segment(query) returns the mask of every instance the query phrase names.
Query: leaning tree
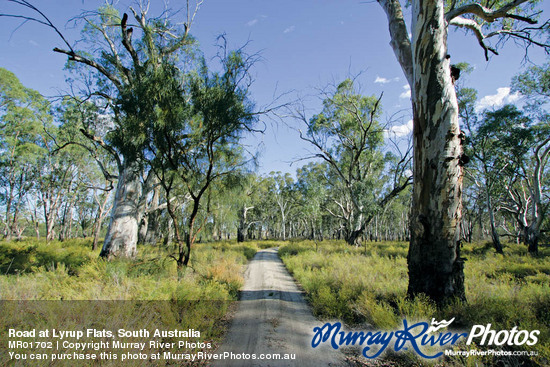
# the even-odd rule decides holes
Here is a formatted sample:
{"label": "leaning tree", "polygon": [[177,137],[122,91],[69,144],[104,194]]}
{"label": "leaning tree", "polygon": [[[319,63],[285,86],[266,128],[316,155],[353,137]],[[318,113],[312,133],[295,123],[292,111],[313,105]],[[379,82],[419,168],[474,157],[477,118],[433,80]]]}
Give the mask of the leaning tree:
{"label": "leaning tree", "polygon": [[536,27],[536,1],[523,0],[472,2],[468,1],[412,0],[412,39],[409,35],[400,0],[377,0],[387,15],[391,40],[390,44],[410,86],[413,112],[414,178],[410,229],[411,237],[408,259],[409,278],[408,295],[414,297],[422,292],[439,304],[443,304],[454,298],[465,299],[464,278],[464,260],[460,255],[460,234],[463,164],[462,134],[459,126],[458,107],[450,61],[447,51],[447,39],[450,26],[463,28],[475,36],[487,59],[490,54],[498,54],[495,46],[508,39],[524,42],[526,46],[538,45],[550,50],[550,45],[535,40],[540,33],[548,30],[548,22]]}
{"label": "leaning tree", "polygon": [[81,82],[72,88],[80,91],[80,100],[92,101],[103,108],[103,113],[97,115],[95,121],[83,123],[80,132],[88,139],[90,152],[101,148],[113,157],[117,167],[116,174],[105,172],[107,179],[118,179],[113,208],[101,255],[107,259],[115,256],[134,257],[136,249],[141,211],[140,199],[144,193],[143,176],[146,169],[142,157],[147,137],[143,113],[149,109],[143,107],[156,104],[158,96],[139,93],[162,65],[168,63],[186,63],[189,48],[195,43],[189,33],[191,24],[202,1],[197,1],[193,11],[188,0],[186,17],[182,25],[173,21],[176,15],[167,10],[157,17],[149,17],[149,4],[140,3],[140,9],[129,8],[130,16],[126,13],[121,16],[117,9],[107,4],[94,11],[84,12],[74,21],[82,25],[82,39],[72,45],[42,11],[27,0],[7,0],[31,12],[28,16],[17,14],[0,14],[0,16],[8,16],[37,22],[53,29],[65,44],[65,48],[54,47],[54,51],[68,56],[67,68],[73,72],[73,80]]}

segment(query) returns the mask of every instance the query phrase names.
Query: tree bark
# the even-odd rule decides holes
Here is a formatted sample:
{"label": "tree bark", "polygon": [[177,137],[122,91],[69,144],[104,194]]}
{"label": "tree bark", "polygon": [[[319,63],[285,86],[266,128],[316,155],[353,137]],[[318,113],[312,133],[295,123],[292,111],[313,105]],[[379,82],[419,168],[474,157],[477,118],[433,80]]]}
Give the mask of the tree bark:
{"label": "tree bark", "polygon": [[248,225],[247,224],[247,215],[249,210],[253,209],[253,207],[246,207],[246,205],[243,205],[239,212],[239,225],[237,229],[237,242],[243,242],[246,240],[247,234]]}
{"label": "tree bark", "polygon": [[98,207],[93,226],[93,237],[94,237],[92,245],[92,250],[96,249],[99,242],[102,226],[103,221],[106,216],[108,210],[107,204],[111,195],[111,190],[104,193],[103,199],[104,200],[100,201],[100,197],[94,193],[94,199]]}
{"label": "tree bark", "polygon": [[499,235],[496,228],[494,215],[492,203],[489,191],[487,187],[485,189],[487,205],[487,208],[489,216],[491,229],[491,237],[494,248],[497,253],[503,254],[503,250],[502,245],[500,241]]}
{"label": "tree bark", "polygon": [[445,18],[443,1],[421,0],[413,2],[413,79],[414,83],[411,87],[413,107],[414,170],[413,197],[411,223],[411,237],[408,259],[409,279],[408,294],[411,298],[424,293],[438,304],[444,304],[454,298],[465,299],[463,263],[464,259],[460,257],[459,228],[462,211],[462,168],[459,163],[462,152],[456,95],[450,72],[450,62],[447,56],[447,25]]}
{"label": "tree bark", "polygon": [[100,257],[110,259],[114,257],[126,257],[130,258],[135,256],[137,251],[136,247],[137,243],[138,229],[138,208],[141,191],[141,183],[139,175],[139,169],[134,161],[129,163],[125,163],[119,176],[111,217]]}
{"label": "tree bark", "polygon": [[158,240],[159,227],[160,221],[160,210],[156,210],[149,213],[148,218],[147,232],[145,238],[144,243],[147,244],[155,245]]}
{"label": "tree bark", "polygon": [[527,243],[528,249],[528,253],[532,255],[537,255],[538,253],[538,245],[540,234],[540,230],[535,225],[531,225],[531,226],[526,227],[524,232],[525,240],[526,245]]}
{"label": "tree bark", "polygon": [[145,213],[141,215],[140,214],[141,219],[139,223],[138,236],[138,243],[140,244],[144,244],[149,224],[149,213]]}

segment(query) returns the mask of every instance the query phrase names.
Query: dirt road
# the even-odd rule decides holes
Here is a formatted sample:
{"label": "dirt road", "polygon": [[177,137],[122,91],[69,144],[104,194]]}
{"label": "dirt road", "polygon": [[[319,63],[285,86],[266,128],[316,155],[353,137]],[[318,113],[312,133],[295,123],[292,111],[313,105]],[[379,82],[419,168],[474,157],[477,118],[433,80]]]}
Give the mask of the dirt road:
{"label": "dirt road", "polygon": [[316,320],[312,314],[299,289],[279,258],[276,249],[266,249],[258,252],[249,265],[245,275],[245,281],[238,307],[227,337],[216,353],[228,352],[235,354],[254,354],[258,357],[263,354],[296,354],[296,360],[257,360],[227,359],[217,362],[213,366],[299,366],[303,367],[338,366],[345,366],[343,355],[336,350],[319,347],[315,349],[311,348],[312,331],[315,326],[322,326],[323,322]]}

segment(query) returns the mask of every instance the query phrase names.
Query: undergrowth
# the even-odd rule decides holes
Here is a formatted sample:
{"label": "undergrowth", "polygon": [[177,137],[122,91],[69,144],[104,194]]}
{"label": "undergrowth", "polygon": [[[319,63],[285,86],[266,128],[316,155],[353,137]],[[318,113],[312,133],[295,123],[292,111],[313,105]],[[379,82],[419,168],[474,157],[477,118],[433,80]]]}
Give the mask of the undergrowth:
{"label": "undergrowth", "polygon": [[[254,255],[259,247],[253,242],[238,244],[234,241],[195,245],[191,255],[190,266],[178,274],[175,261],[168,257],[170,251],[156,246],[139,246],[137,259],[116,259],[108,261],[98,258],[99,250],[91,251],[91,240],[74,240],[62,242],[29,241],[16,242],[0,242],[0,323],[2,330],[12,328],[19,330],[81,330],[90,327],[95,329],[160,330],[199,330],[201,334],[199,341],[215,344],[220,341],[227,326],[227,314],[235,300],[242,285],[244,266]],[[7,363],[6,334],[0,335],[0,365]],[[144,352],[155,353],[162,352],[157,348],[148,346]],[[103,361],[101,365],[120,365],[117,361]],[[151,365],[147,361],[125,365]],[[71,361],[47,365],[72,365]]]}
{"label": "undergrowth", "polygon": [[91,240],[80,239],[61,242],[55,241],[49,242],[32,240],[17,242],[0,242],[0,299],[7,300],[23,299],[28,300],[179,300],[199,299],[235,300],[242,283],[242,266],[257,253],[258,246],[251,241],[241,245],[234,242],[220,242],[209,244],[197,244],[193,250],[189,267],[185,271],[183,278],[178,279],[175,261],[170,259],[166,250],[155,246],[140,246],[137,258],[132,260],[122,259],[106,261],[98,257],[99,249],[94,252],[90,250]]}
{"label": "undergrowth", "polygon": [[[460,330],[468,330],[474,325],[491,323],[493,330],[511,330],[515,325],[520,330],[540,330],[539,343],[526,349],[538,352],[538,356],[530,359],[498,360],[492,357],[470,357],[466,359],[444,359],[444,365],[493,365],[499,363],[510,366],[547,365],[550,360],[550,254],[549,248],[543,248],[539,257],[526,256],[524,248],[518,245],[506,245],[504,256],[485,250],[481,244],[466,244],[462,252],[467,259],[465,271],[465,282],[467,303],[455,303],[439,310],[429,299],[421,297],[411,300],[406,298],[408,278],[406,260],[408,244],[403,242],[386,242],[366,243],[361,247],[353,247],[339,241],[329,241],[319,242],[303,241],[289,243],[279,249],[279,253],[288,269],[302,286],[315,315],[326,320],[340,320],[355,329],[396,330],[403,327],[402,320],[431,322],[431,318],[448,320],[454,317],[453,328]],[[402,353],[398,356],[387,354],[387,358],[401,365],[425,365],[427,360],[421,360],[412,353]]]}

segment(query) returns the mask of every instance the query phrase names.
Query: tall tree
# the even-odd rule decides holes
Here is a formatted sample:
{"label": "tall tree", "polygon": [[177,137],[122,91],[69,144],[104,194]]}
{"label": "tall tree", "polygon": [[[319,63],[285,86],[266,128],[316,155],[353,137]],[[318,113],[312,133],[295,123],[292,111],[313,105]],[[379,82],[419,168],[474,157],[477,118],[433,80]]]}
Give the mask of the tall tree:
{"label": "tall tree", "polygon": [[499,205],[498,197],[502,197],[505,186],[504,177],[513,177],[519,168],[519,163],[526,159],[531,132],[528,128],[530,121],[514,105],[507,105],[495,111],[485,111],[482,118],[472,124],[468,124],[467,151],[473,157],[474,163],[470,170],[477,171],[473,176],[477,178],[475,183],[482,188],[487,209],[493,244],[497,252],[504,253],[500,242],[495,219],[496,210]]}
{"label": "tall tree", "polygon": [[541,237],[542,225],[547,215],[550,203],[544,192],[548,190],[548,183],[545,179],[544,172],[548,163],[548,159],[550,155],[550,141],[548,123],[542,130],[544,135],[538,137],[537,141],[530,146],[532,154],[528,162],[523,162],[518,173],[514,175],[507,185],[508,202],[502,205],[503,209],[512,215],[520,229],[522,233],[523,240],[526,245],[530,254],[537,255],[539,248],[539,241]]}
{"label": "tall tree", "polygon": [[307,127],[307,132],[300,137],[314,146],[317,152],[313,157],[321,159],[327,163],[335,190],[334,201],[338,209],[332,213],[343,221],[346,242],[356,245],[374,215],[411,182],[403,174],[408,162],[407,156],[401,157],[387,181],[391,185],[385,185],[386,180],[380,180],[381,176],[388,173],[386,169],[393,157],[383,152],[384,142],[384,127],[378,122],[381,112],[380,99],[373,96],[363,96],[358,93],[351,79],[347,79],[338,85],[335,90],[326,92],[322,112],[308,120],[302,112],[301,118]]}
{"label": "tall tree", "polygon": [[548,114],[547,108],[550,101],[550,63],[546,63],[542,66],[536,65],[530,67],[525,71],[515,76],[512,82],[512,91],[520,92],[526,99],[527,105],[531,111],[535,112],[540,115]]}
{"label": "tall tree", "polygon": [[140,93],[148,82],[148,78],[165,62],[185,62],[187,47],[193,43],[189,31],[196,13],[202,1],[197,1],[194,11],[188,11],[183,24],[172,21],[171,12],[167,9],[160,17],[148,17],[149,4],[140,3],[140,9],[128,8],[134,20],[130,26],[130,18],[126,12],[121,16],[116,8],[107,4],[92,12],[86,12],[76,19],[82,22],[82,40],[73,46],[40,10],[26,0],[12,1],[34,12],[36,17],[25,17],[52,28],[59,34],[66,47],[62,48],[55,47],[54,51],[68,56],[68,68],[75,71],[76,79],[82,82],[82,93],[86,99],[93,100],[96,104],[104,107],[103,117],[81,127],[80,131],[93,145],[111,154],[117,165],[117,175],[106,174],[106,179],[118,178],[114,202],[108,229],[100,256],[107,258],[116,256],[133,257],[136,253],[136,248],[140,218],[139,204],[142,193],[142,179],[145,169],[141,156],[147,139],[143,113],[152,105],[158,104],[157,96]]}
{"label": "tall tree", "polygon": [[533,66],[513,79],[512,85],[513,89],[522,93],[527,99],[526,109],[530,112],[532,120],[539,121],[533,128],[530,135],[534,138],[533,143],[530,147],[532,154],[531,160],[520,161],[521,173],[515,180],[517,184],[515,188],[510,184],[508,192],[511,205],[506,207],[515,217],[523,233],[524,242],[528,245],[528,251],[532,254],[538,254],[538,244],[541,234],[541,227],[550,206],[547,194],[545,200],[544,189],[548,190],[548,183],[544,173],[550,153],[550,140],[549,136],[550,122],[550,115],[548,111],[548,102],[550,102],[550,62],[540,66]]}
{"label": "tall tree", "polygon": [[288,234],[288,228],[289,214],[292,207],[296,204],[295,195],[295,187],[293,177],[288,173],[283,173],[279,171],[275,172],[271,172],[266,178],[269,195],[269,201],[273,207],[277,212],[279,227],[279,238],[286,241]]}
{"label": "tall tree", "polygon": [[326,163],[311,162],[297,170],[297,180],[296,185],[302,196],[302,203],[300,203],[301,214],[309,230],[307,237],[312,240],[323,240],[323,225],[322,221],[324,212],[323,208],[330,189],[330,181],[326,178],[327,167]]}
{"label": "tall tree", "polygon": [[237,189],[232,198],[237,198],[238,223],[237,228],[237,241],[242,242],[248,239],[248,233],[251,226],[257,223],[257,218],[251,218],[252,214],[255,210],[259,200],[260,191],[259,186],[261,182],[259,178],[254,173],[250,173],[243,176],[243,177],[240,181]]}
{"label": "tall tree", "polygon": [[458,106],[447,48],[448,26],[461,27],[474,34],[488,59],[490,53],[497,54],[497,49],[490,44],[492,39],[503,40],[510,37],[531,44],[537,44],[550,49],[549,45],[536,41],[533,34],[545,29],[545,25],[539,28],[532,27],[537,21],[528,15],[536,3],[525,0],[484,2],[429,0],[412,0],[412,40],[409,36],[401,5],[399,0],[378,0],[387,15],[392,47],[410,86],[413,112],[414,177],[411,222],[411,238],[408,257],[409,280],[408,295],[414,297],[422,292],[439,304],[443,304],[454,298],[465,299],[464,280],[464,260],[460,257],[459,228],[462,214],[461,201],[462,197],[463,161],[462,137],[458,120]]}
{"label": "tall tree", "polygon": [[148,89],[144,89],[144,95],[159,95],[159,105],[148,110],[148,133],[151,137],[145,157],[149,156],[152,169],[163,187],[168,198],[173,191],[181,190],[189,201],[185,227],[178,226],[180,219],[170,200],[167,200],[167,210],[173,221],[178,248],[178,252],[175,257],[179,269],[188,266],[192,247],[205,223],[196,222],[211,184],[239,173],[246,168],[248,162],[239,143],[243,133],[252,130],[256,119],[248,89],[251,81],[249,73],[251,58],[244,54],[243,50],[226,53],[222,46],[221,64],[222,72],[211,72],[203,61],[198,71],[185,75],[171,63],[164,63],[156,70],[152,82],[147,83]]}
{"label": "tall tree", "polygon": [[35,188],[35,184],[40,178],[40,160],[48,155],[46,143],[48,139],[45,128],[50,127],[52,120],[49,103],[36,91],[24,87],[14,74],[0,67],[0,182],[2,189],[0,196],[5,212],[3,236],[8,239],[15,235],[19,236],[20,232],[19,223],[20,215],[30,191]]}

